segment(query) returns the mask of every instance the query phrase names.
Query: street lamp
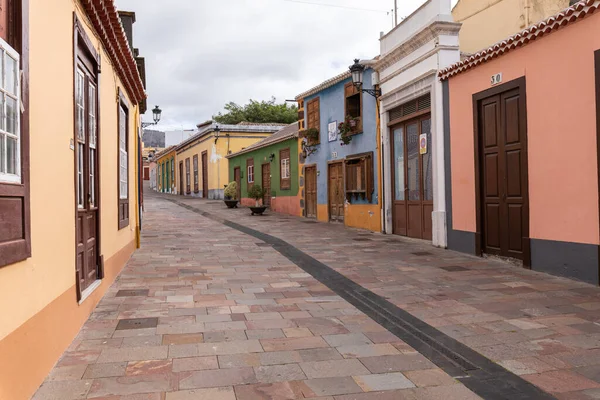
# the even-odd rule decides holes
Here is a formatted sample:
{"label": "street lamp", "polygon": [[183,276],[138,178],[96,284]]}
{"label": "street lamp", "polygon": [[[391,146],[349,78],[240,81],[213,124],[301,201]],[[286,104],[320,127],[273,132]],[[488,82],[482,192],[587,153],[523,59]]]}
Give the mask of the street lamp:
{"label": "street lamp", "polygon": [[145,128],[149,126],[156,125],[160,122],[162,111],[159,107],[157,104],[153,110],[153,121],[155,122],[142,122],[142,128]]}
{"label": "street lamp", "polygon": [[216,144],[220,136],[220,129],[218,125],[216,125],[216,127],[214,129],[215,144]]}
{"label": "street lamp", "polygon": [[349,67],[352,77],[352,81],[357,90],[361,92],[365,92],[377,98],[381,96],[381,89],[377,88],[373,89],[363,89],[363,80],[365,67],[361,64],[359,59],[355,59],[353,65]]}

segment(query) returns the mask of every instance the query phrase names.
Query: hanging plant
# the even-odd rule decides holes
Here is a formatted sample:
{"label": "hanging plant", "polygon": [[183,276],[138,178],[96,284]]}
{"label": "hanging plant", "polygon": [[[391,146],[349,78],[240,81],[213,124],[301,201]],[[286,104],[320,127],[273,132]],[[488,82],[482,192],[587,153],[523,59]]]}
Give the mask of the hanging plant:
{"label": "hanging plant", "polygon": [[311,128],[303,132],[304,141],[303,142],[303,149],[306,153],[306,157],[307,157],[316,152],[318,148],[319,141],[319,137],[320,133],[318,129],[314,128]]}
{"label": "hanging plant", "polygon": [[340,135],[340,140],[342,141],[342,145],[349,145],[352,140],[352,136],[356,133],[360,118],[354,117],[347,115],[344,122],[340,123],[338,127]]}

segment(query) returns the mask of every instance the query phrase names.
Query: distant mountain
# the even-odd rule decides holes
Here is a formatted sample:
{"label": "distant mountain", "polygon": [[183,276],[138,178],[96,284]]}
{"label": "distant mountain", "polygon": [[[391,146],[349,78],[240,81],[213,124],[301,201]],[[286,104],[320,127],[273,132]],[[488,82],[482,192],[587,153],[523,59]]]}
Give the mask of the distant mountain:
{"label": "distant mountain", "polygon": [[145,129],[143,133],[142,140],[144,144],[144,147],[165,148],[165,132]]}

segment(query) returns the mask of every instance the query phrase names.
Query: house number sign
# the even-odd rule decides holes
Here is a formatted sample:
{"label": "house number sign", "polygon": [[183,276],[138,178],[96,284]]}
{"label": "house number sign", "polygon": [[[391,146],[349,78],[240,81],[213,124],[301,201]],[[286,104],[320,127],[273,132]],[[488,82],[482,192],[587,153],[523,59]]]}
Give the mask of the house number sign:
{"label": "house number sign", "polygon": [[491,85],[493,86],[498,84],[502,82],[502,73],[499,73],[492,75],[491,80]]}

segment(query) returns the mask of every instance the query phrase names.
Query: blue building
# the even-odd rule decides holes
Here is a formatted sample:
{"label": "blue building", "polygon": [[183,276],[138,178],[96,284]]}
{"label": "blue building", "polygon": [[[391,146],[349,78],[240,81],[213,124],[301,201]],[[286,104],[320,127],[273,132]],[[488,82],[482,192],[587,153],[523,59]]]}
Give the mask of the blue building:
{"label": "blue building", "polygon": [[[381,232],[381,218],[378,171],[379,167],[378,146],[378,123],[377,102],[375,97],[357,90],[353,85],[350,72],[345,72],[297,96],[301,115],[300,125],[303,135],[300,175],[303,215],[308,218],[313,218],[326,222],[330,221],[343,222],[347,225]],[[372,89],[372,77],[374,71],[368,68],[364,73],[364,89]],[[349,132],[344,127],[352,128]]]}

